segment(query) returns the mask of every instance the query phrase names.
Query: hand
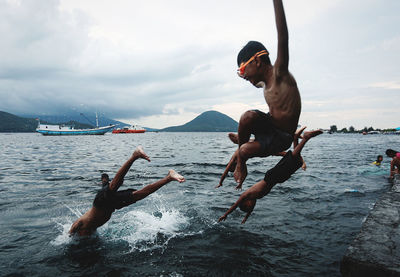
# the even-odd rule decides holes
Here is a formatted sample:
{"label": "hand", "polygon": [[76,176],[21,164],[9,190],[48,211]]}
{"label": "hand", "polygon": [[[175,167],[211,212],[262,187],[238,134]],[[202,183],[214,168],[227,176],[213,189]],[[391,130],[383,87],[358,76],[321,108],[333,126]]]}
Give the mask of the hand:
{"label": "hand", "polygon": [[235,188],[235,190],[242,190],[242,183],[239,183]]}
{"label": "hand", "polygon": [[221,216],[218,220],[218,222],[225,221],[227,217],[226,213],[225,215]]}
{"label": "hand", "polygon": [[252,211],[251,211],[249,212],[248,212],[242,221],[241,224],[244,224],[247,220],[250,215],[251,215]]}

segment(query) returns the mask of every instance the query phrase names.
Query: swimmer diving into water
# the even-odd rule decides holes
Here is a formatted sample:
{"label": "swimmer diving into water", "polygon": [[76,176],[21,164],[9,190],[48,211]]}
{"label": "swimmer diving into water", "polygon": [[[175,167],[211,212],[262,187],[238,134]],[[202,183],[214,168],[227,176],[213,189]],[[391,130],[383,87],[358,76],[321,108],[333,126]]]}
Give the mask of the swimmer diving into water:
{"label": "swimmer diving into water", "polygon": [[305,132],[300,143],[297,142],[305,126],[295,133],[293,144],[294,148],[293,151],[288,151],[280,161],[271,169],[266,172],[264,179],[255,184],[244,192],[235,203],[223,216],[219,218],[219,222],[226,220],[227,216],[238,207],[243,211],[247,213],[246,214],[242,222],[244,224],[252,212],[256,204],[256,200],[262,198],[269,193],[273,186],[278,183],[282,183],[289,179],[303,164],[303,160],[300,154],[304,146],[308,140],[322,133],[322,130],[317,130]]}
{"label": "swimmer diving into water", "polygon": [[[240,189],[247,175],[246,161],[250,158],[255,157],[266,157],[284,151],[289,148],[293,140],[293,135],[297,128],[299,118],[301,111],[301,103],[300,94],[295,79],[288,70],[289,62],[288,32],[283,5],[281,0],[273,0],[278,38],[277,57],[273,66],[269,58],[269,54],[264,45],[256,41],[249,41],[238,54],[237,61],[239,67],[238,71],[238,75],[251,83],[258,88],[263,86],[264,97],[269,107],[269,113],[265,113],[258,110],[251,110],[244,113],[240,119],[238,129],[238,134],[230,134],[231,140],[236,140],[238,144],[238,150],[233,156],[235,169],[234,172],[234,179],[238,184],[236,188]],[[250,142],[250,138],[253,133],[255,136],[255,140]]]}
{"label": "swimmer diving into water", "polygon": [[69,232],[71,234],[77,234],[80,236],[85,236],[93,234],[96,230],[99,227],[106,223],[110,218],[115,209],[120,209],[143,199],[171,181],[177,181],[181,183],[185,181],[184,177],[180,175],[172,169],[169,170],[167,176],[152,184],[146,186],[139,190],[130,189],[118,191],[119,187],[123,184],[124,178],[134,161],[138,159],[144,159],[150,162],[150,158],[146,154],[141,146],[138,146],[131,156],[118,171],[111,183],[109,181],[109,176],[106,174],[102,174],[102,183],[103,187],[97,194],[90,210],[73,223]]}

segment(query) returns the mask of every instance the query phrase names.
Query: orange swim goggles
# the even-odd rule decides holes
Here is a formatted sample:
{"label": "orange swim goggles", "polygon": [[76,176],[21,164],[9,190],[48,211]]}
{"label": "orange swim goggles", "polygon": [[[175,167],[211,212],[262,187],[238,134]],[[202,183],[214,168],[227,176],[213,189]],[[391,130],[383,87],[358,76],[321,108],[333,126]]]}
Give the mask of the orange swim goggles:
{"label": "orange swim goggles", "polygon": [[267,55],[269,54],[267,50],[262,50],[253,55],[247,62],[243,63],[242,62],[240,66],[237,70],[237,74],[241,77],[243,78],[244,76],[245,69],[247,65],[253,61],[256,57],[259,57],[263,55]]}

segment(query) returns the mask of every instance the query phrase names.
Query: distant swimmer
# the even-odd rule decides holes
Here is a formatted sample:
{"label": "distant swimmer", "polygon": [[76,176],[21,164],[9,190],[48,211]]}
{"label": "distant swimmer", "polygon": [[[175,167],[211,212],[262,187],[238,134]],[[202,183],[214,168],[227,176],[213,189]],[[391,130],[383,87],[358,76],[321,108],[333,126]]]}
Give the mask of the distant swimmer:
{"label": "distant swimmer", "polygon": [[92,208],[72,224],[69,233],[84,236],[90,235],[94,233],[96,229],[106,223],[110,218],[115,209],[120,209],[143,199],[171,181],[177,181],[181,183],[185,181],[184,177],[180,175],[174,170],[170,169],[167,176],[152,184],[146,186],[139,190],[130,189],[118,191],[119,187],[123,184],[124,178],[134,161],[140,158],[150,162],[150,158],[146,154],[141,146],[138,146],[131,156],[118,171],[111,183],[109,181],[109,176],[106,174],[102,174],[101,178],[103,187],[97,194],[93,202]]}
{"label": "distant swimmer", "polygon": [[388,177],[393,178],[394,176],[394,174],[399,174],[400,172],[400,154],[399,152],[392,149],[387,149],[386,151],[386,155],[392,158],[391,164],[390,167],[390,176]]}
{"label": "distant swimmer", "polygon": [[379,166],[380,166],[383,160],[383,156],[382,155],[378,155],[376,161],[373,162],[374,165]]}
{"label": "distant swimmer", "polygon": [[[268,114],[258,110],[250,110],[245,112],[240,118],[237,135],[232,133],[228,136],[238,144],[238,150],[233,154],[232,159],[235,167],[233,176],[237,184],[237,189],[240,189],[247,175],[247,169],[246,162],[249,158],[256,157],[266,157],[285,150],[289,148],[293,140],[294,133],[298,125],[299,118],[301,111],[301,100],[296,81],[289,71],[289,59],[288,32],[283,5],[281,0],[274,0],[275,18],[278,36],[277,57],[273,66],[271,63],[268,52],[264,45],[256,41],[251,41],[247,43],[239,53],[237,59],[238,67],[238,75],[242,78],[248,81],[258,88],[263,88],[264,97],[269,107]],[[255,136],[255,140],[250,142],[250,138],[253,133]]]}
{"label": "distant swimmer", "polygon": [[303,127],[298,133],[297,131],[293,144],[294,148],[293,151],[288,151],[280,161],[271,169],[267,171],[263,180],[260,181],[245,191],[241,195],[234,205],[218,220],[220,222],[226,220],[227,216],[238,207],[243,211],[247,213],[242,221],[243,225],[251,214],[256,204],[256,200],[262,198],[269,193],[273,186],[278,183],[282,183],[289,179],[293,173],[294,173],[302,166],[303,162],[301,155],[300,156],[301,151],[308,140],[322,133],[322,130],[317,130],[305,132],[300,143],[297,143],[297,138],[304,129]]}

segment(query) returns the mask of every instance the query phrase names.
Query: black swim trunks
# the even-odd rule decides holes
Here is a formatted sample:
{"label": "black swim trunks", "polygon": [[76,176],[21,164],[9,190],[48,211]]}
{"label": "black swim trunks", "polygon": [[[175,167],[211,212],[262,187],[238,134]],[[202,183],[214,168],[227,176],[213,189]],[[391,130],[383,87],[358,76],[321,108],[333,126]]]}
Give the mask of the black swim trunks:
{"label": "black swim trunks", "polygon": [[261,145],[262,149],[262,153],[266,155],[271,155],[287,150],[291,145],[293,141],[293,135],[281,130],[275,126],[272,122],[270,113],[265,113],[261,111],[257,110],[252,110],[257,113],[258,117],[256,124],[257,128],[254,132],[255,137],[255,141],[258,141]]}
{"label": "black swim trunks", "polygon": [[292,151],[288,151],[282,159],[271,169],[266,172],[264,179],[267,183],[267,184],[271,184],[274,185],[278,183],[282,183],[289,179],[293,173],[295,173],[302,165],[302,161],[299,156],[293,156]]}
{"label": "black swim trunks", "polygon": [[107,185],[97,193],[95,198],[93,202],[93,206],[97,208],[102,209],[113,211],[116,209],[120,209],[136,202],[133,196],[133,192],[137,190],[133,189],[130,189],[118,191],[114,192],[115,191],[110,190],[109,186]]}

